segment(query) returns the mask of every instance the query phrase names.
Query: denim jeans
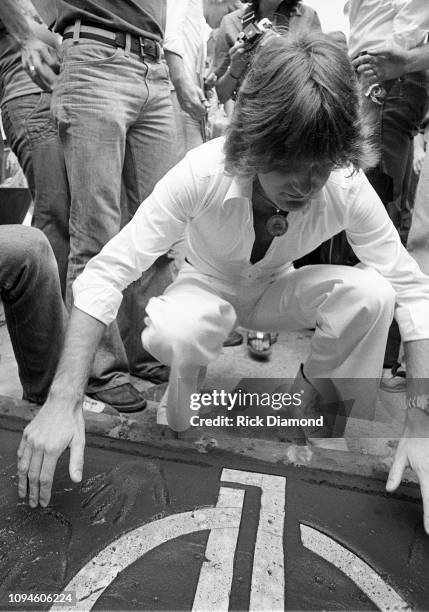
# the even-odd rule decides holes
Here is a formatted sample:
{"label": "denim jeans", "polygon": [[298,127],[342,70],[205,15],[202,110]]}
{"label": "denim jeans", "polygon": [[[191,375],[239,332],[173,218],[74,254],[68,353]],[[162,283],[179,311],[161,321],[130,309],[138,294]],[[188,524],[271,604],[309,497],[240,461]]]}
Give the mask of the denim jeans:
{"label": "denim jeans", "polygon": [[[71,194],[70,223],[70,252],[67,285],[67,303],[71,305],[71,285],[86,265],[134,214],[138,206],[153,189],[156,183],[174,163],[175,128],[171,102],[168,69],[164,61],[157,62],[103,43],[82,38],[75,42],[70,39],[63,41],[61,71],[53,92],[52,109],[58,124],[60,138],[63,145]],[[140,354],[127,354],[116,322],[106,330],[96,355],[89,384],[89,392],[105,390],[128,382],[129,363],[134,370],[136,360],[145,358]],[[147,274],[128,288],[127,304],[133,303],[131,308],[133,320],[129,322],[132,336],[137,333],[143,322],[148,292]],[[168,282],[156,288],[156,293],[162,292]],[[169,261],[158,263],[168,271]]]}
{"label": "denim jeans", "polygon": [[27,179],[34,203],[33,225],[44,232],[50,243],[57,261],[63,296],[65,294],[69,245],[69,190],[62,148],[50,108],[51,96],[47,93],[23,95],[2,104],[2,117],[4,128],[8,142],[17,157]]}
{"label": "denim jeans", "polygon": [[[387,93],[386,97],[382,104],[378,105],[367,98],[363,98],[363,117],[373,123],[375,140],[379,148],[380,158],[378,166],[367,173],[368,178],[382,200],[395,226],[401,234],[403,216],[401,208],[403,202],[407,200],[407,191],[409,186],[408,161],[414,133],[423,117],[426,99],[425,78],[423,73],[412,73],[401,78],[383,83]],[[398,326],[394,320],[389,332],[384,361],[384,366],[389,368],[396,364],[398,360],[401,339]],[[404,242],[406,237],[402,235]]]}
{"label": "denim jeans", "polygon": [[[401,78],[383,83],[387,93],[386,97],[381,105],[376,104],[366,97],[363,98],[363,115],[373,126],[375,144],[379,147],[380,158],[378,167],[368,173],[368,177],[385,205],[388,212],[398,230],[401,230],[401,202],[406,200],[406,191],[408,187],[407,172],[409,155],[412,139],[423,117],[426,100],[425,78],[423,73],[410,73]],[[391,182],[391,194],[388,189],[384,189],[385,182],[379,178],[388,177]]]}
{"label": "denim jeans", "polygon": [[4,306],[7,325],[18,366],[24,399],[38,403],[44,403],[58,363],[63,339],[64,308],[61,295],[57,266],[52,250],[47,239],[39,230],[19,225],[0,225],[0,293]]}

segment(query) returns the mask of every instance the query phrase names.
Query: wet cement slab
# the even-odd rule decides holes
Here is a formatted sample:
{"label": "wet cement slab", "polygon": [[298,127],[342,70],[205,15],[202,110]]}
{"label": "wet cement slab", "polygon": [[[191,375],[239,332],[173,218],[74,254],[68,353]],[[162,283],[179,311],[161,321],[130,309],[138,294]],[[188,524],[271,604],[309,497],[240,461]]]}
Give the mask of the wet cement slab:
{"label": "wet cement slab", "polygon": [[[125,610],[356,610],[429,609],[429,537],[424,534],[419,489],[410,482],[392,497],[384,493],[384,481],[318,470],[279,466],[237,457],[157,450],[141,444],[88,436],[83,484],[71,485],[65,456],[58,466],[50,508],[31,510],[16,498],[15,454],[21,434],[4,428],[0,433],[0,609]],[[55,604],[17,601],[16,594],[64,594],[72,591],[77,603]]]}

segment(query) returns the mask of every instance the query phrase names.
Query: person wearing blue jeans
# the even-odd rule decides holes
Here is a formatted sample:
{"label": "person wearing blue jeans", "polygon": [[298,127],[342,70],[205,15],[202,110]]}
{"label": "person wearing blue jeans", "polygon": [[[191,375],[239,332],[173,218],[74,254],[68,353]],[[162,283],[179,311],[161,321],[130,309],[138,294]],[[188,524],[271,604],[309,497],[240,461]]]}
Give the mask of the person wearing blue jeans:
{"label": "person wearing blue jeans", "polygon": [[37,229],[18,225],[0,225],[0,294],[4,307],[6,321],[18,367],[19,376],[23,389],[23,399],[42,405],[46,399],[59,359],[63,339],[64,321],[64,311],[56,261],[49,243],[43,233]]}

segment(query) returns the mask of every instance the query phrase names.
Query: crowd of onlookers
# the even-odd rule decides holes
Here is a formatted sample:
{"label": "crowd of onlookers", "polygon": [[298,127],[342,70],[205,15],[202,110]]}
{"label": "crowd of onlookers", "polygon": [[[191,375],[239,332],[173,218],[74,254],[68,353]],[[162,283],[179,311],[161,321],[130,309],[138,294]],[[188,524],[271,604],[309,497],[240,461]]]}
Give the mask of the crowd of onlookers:
{"label": "crowd of onlookers", "polygon": [[[76,2],[72,0],[34,0],[30,2],[3,2],[0,14],[0,53],[1,113],[6,145],[16,156],[26,178],[33,202],[33,225],[46,235],[57,262],[61,296],[69,310],[72,303],[71,285],[87,263],[128,222],[162,176],[191,149],[225,132],[240,86],[251,61],[253,41],[239,34],[266,19],[284,36],[322,30],[317,12],[298,0],[257,0],[247,3],[236,0],[198,0],[125,2],[119,15],[118,2],[106,1],[101,10],[95,2]],[[377,144],[380,157],[367,174],[405,243],[410,226],[409,246],[424,268],[429,268],[424,258],[428,241],[427,168],[429,164],[426,154],[427,94],[425,67],[407,70],[400,52],[424,49],[429,28],[429,8],[424,0],[401,2],[350,0],[344,4],[350,23],[349,42],[341,32],[330,33],[338,45],[346,46],[362,83],[362,112]],[[130,373],[159,384],[168,380],[168,368],[146,352],[139,341],[145,322],[145,307],[150,297],[162,293],[183,261],[180,243],[169,254],[161,254],[155,264],[126,290],[118,321],[108,327],[97,352],[87,390],[90,397],[125,412],[143,409],[146,398],[130,383]],[[391,390],[402,390],[405,383],[398,326],[393,322],[387,344],[382,385]],[[338,263],[352,266],[358,263],[344,235],[338,235],[296,263],[296,267],[309,263]],[[253,355],[268,357],[277,334],[249,330],[246,341]],[[242,343],[241,334],[232,331],[225,345]],[[1,286],[7,313],[10,285]],[[60,338],[63,323],[57,315],[55,333]],[[383,74],[401,64],[403,71],[395,75]],[[1,246],[14,242],[9,234],[5,235]],[[415,222],[410,220],[415,206]]]}

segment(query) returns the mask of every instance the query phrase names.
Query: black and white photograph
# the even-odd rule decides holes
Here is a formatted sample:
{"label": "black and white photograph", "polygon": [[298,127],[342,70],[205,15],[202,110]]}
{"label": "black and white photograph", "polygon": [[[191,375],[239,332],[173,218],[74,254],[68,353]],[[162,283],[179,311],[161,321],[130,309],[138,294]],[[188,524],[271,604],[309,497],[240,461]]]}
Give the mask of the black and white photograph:
{"label": "black and white photograph", "polygon": [[0,611],[113,612],[429,611],[429,8],[428,0],[0,0]]}

